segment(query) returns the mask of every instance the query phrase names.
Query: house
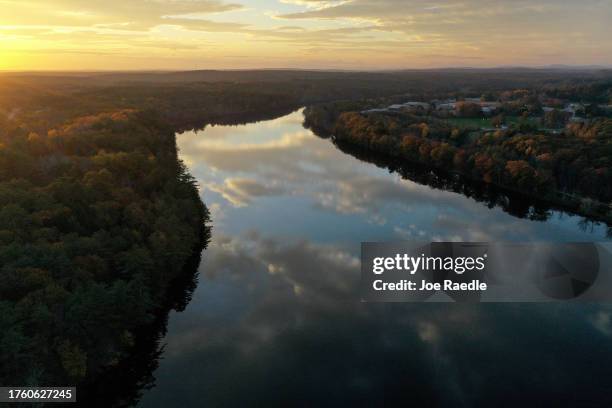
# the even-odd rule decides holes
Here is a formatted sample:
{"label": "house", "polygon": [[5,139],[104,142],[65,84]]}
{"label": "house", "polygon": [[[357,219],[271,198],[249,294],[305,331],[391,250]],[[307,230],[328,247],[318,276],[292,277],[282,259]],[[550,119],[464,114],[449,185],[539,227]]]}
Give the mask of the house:
{"label": "house", "polygon": [[496,107],[488,106],[482,106],[481,109],[482,112],[487,115],[493,114],[496,110],[497,109]]}
{"label": "house", "polygon": [[403,104],[404,107],[409,108],[418,109],[427,110],[430,108],[430,104],[425,102],[407,102]]}
{"label": "house", "polygon": [[481,106],[481,110],[485,115],[489,115],[493,114],[500,108],[501,104],[498,102],[479,102],[480,108]]}
{"label": "house", "polygon": [[389,106],[388,109],[391,110],[398,110],[410,108],[415,109],[425,110],[429,109],[430,105],[428,103],[422,102],[416,102],[410,101],[412,102],[407,102],[400,104],[394,104]]}
{"label": "house", "polygon": [[379,113],[386,112],[389,110],[386,108],[372,108],[374,109],[365,110],[361,111],[362,114],[371,113]]}
{"label": "house", "polygon": [[584,105],[577,103],[570,103],[566,105],[566,107],[561,111],[571,115],[569,121],[576,123],[580,123],[584,122],[585,119],[576,115],[579,113],[584,113],[585,109]]}
{"label": "house", "polygon": [[573,117],[574,116],[575,116],[577,111],[582,111],[584,110],[584,106],[582,104],[578,103],[570,103],[566,105],[566,106],[563,110],[564,112],[571,113]]}
{"label": "house", "polygon": [[426,110],[429,109],[430,105],[429,103],[421,102],[414,102],[407,102],[400,104],[393,104],[385,108],[376,108],[362,111],[361,113],[368,113],[395,112],[404,109]]}
{"label": "house", "polygon": [[444,103],[440,103],[436,105],[436,108],[437,110],[448,111],[454,110],[456,107],[456,102],[446,102]]}

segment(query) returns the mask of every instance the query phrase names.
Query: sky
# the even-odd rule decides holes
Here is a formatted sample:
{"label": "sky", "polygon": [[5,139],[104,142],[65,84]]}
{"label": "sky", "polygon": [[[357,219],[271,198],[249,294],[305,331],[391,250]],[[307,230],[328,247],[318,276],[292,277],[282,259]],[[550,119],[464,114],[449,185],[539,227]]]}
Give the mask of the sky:
{"label": "sky", "polygon": [[460,0],[116,0],[0,0],[0,70],[168,70],[274,68],[342,69],[400,69],[446,67],[542,66],[551,64],[612,66],[612,0]]}

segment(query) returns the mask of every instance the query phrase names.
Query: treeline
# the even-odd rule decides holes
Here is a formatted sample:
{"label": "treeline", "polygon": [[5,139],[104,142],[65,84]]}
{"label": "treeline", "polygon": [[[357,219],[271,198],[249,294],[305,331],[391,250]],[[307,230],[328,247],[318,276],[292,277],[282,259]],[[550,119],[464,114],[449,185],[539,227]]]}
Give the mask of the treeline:
{"label": "treeline", "polygon": [[205,222],[209,214],[199,198],[195,182],[178,159],[173,129],[159,120],[155,113],[128,110],[82,117],[43,132],[29,130],[24,124],[6,123],[0,131],[0,328],[0,384],[13,386],[77,384],[120,362],[134,342],[134,331],[153,320],[156,309],[163,304],[166,291],[191,255],[201,249],[205,239]]}
{"label": "treeline", "polygon": [[[453,173],[421,163],[413,162],[387,154],[373,151],[351,143],[344,143],[334,140],[335,144],[340,150],[361,160],[375,165],[390,172],[396,173],[405,179],[440,190],[449,191],[461,194],[485,205],[489,208],[498,208],[515,217],[528,219],[536,221],[545,221],[559,213],[575,214],[574,209],[562,203],[554,203],[515,191],[467,178],[457,173]],[[585,217],[579,221],[578,226],[585,231],[591,229],[601,221],[599,218]],[[612,226],[607,228],[607,236],[612,238]]]}
{"label": "treeline", "polygon": [[541,198],[565,202],[579,207],[579,211],[611,217],[609,204],[612,199],[612,120],[607,118],[596,118],[587,122],[568,125],[563,131],[557,134],[514,126],[504,129],[476,134],[450,126],[444,121],[429,117],[406,114],[363,114],[352,111],[339,113],[332,105],[311,107],[305,111],[306,123],[326,124],[327,133],[332,134],[337,142],[352,144],[369,150],[462,175],[474,180],[482,181],[518,191]]}
{"label": "treeline", "polygon": [[[293,111],[304,105],[344,98],[363,98],[385,96],[410,89],[410,85],[393,78],[366,75],[363,82],[351,81],[352,76],[328,73],[320,76],[300,75],[281,75],[277,78],[265,72],[260,75],[248,76],[243,80],[221,81],[196,81],[199,75],[182,74],[186,79],[182,81],[179,73],[169,75],[170,79],[163,75],[133,75],[123,74],[110,81],[105,76],[56,78],[44,81],[45,77],[34,76],[0,77],[0,121],[9,117],[11,121],[26,124],[29,129],[44,130],[79,117],[123,109],[154,110],[160,119],[177,131],[204,127],[208,124],[233,124],[270,119]],[[127,75],[128,81],[122,80]]]}
{"label": "treeline", "polygon": [[528,99],[543,92],[562,97],[579,96],[603,103],[612,101],[609,84],[612,80],[612,70],[575,72],[535,70],[423,70],[369,73],[279,70],[261,71],[201,71],[164,73],[66,74],[0,74],[0,119],[8,117],[26,123],[30,129],[47,129],[78,117],[123,109],[154,109],[162,119],[178,130],[202,127],[210,123],[238,123],[246,121],[267,119],[307,105],[340,100],[357,101],[363,106],[376,107],[395,100],[393,95],[409,96],[415,101],[448,98],[480,97],[509,100],[507,107],[521,113],[524,109],[523,100],[514,95],[504,95],[509,90]]}
{"label": "treeline", "polygon": [[[503,81],[499,78],[488,79],[486,74],[478,81],[466,72],[464,82],[449,90],[449,84],[456,84],[457,77],[451,74],[435,76],[416,84],[406,91],[404,86],[397,86],[395,94],[389,95],[381,95],[358,99],[346,99],[340,93],[336,101],[329,103],[311,104],[308,109],[317,110],[306,117],[306,125],[323,133],[329,132],[341,112],[360,111],[378,108],[386,108],[393,104],[411,101],[445,103],[446,100],[457,100],[456,110],[437,109],[433,103],[428,109],[405,108],[405,110],[440,118],[456,117],[473,118],[489,117],[474,100],[485,102],[497,102],[494,114],[502,125],[507,117],[537,118],[540,124],[552,128],[565,125],[573,114],[563,110],[569,102],[581,105],[576,111],[576,115],[587,119],[599,117],[612,117],[612,100],[612,72],[602,73],[603,77],[577,76],[567,73],[562,80],[554,76],[548,77],[543,74],[523,77],[510,73]],[[521,84],[518,88],[505,88],[504,85],[510,82]],[[544,107],[555,108],[551,111],[544,111]]]}

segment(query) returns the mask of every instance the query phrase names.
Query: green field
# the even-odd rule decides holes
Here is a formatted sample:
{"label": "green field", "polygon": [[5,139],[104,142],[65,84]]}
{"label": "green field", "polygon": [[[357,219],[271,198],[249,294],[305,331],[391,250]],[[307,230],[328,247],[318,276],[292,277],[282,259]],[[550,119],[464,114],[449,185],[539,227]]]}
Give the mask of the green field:
{"label": "green field", "polygon": [[494,126],[491,123],[491,118],[449,118],[444,120],[451,125],[460,128],[490,128]]}
{"label": "green field", "polygon": [[539,128],[541,127],[541,118],[539,117],[533,117],[523,118],[519,116],[509,116],[507,117],[506,118],[506,124],[509,125],[523,123],[527,123]]}

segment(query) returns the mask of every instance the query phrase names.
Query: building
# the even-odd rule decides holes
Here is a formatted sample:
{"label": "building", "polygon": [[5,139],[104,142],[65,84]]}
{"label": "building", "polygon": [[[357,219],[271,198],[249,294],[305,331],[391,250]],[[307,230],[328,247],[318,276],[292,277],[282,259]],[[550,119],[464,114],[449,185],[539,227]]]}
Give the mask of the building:
{"label": "building", "polygon": [[391,112],[395,112],[399,111],[403,109],[410,109],[422,111],[426,111],[430,108],[430,104],[423,102],[414,102],[410,101],[412,102],[407,102],[399,104],[393,104],[385,108],[376,108],[362,111],[361,113],[374,113]]}
{"label": "building", "polygon": [[440,103],[436,105],[436,109],[438,110],[445,111],[451,111],[455,109],[456,107],[456,102],[443,102],[445,103]]}
{"label": "building", "polygon": [[418,109],[427,110],[430,108],[430,104],[425,102],[407,102],[402,105],[405,107],[410,108],[414,108]]}
{"label": "building", "polygon": [[484,114],[489,115],[494,114],[497,109],[496,107],[486,106],[482,106],[481,109]]}
{"label": "building", "polygon": [[369,113],[379,113],[386,112],[389,110],[386,108],[372,108],[374,109],[365,110],[361,111],[362,114]]}

